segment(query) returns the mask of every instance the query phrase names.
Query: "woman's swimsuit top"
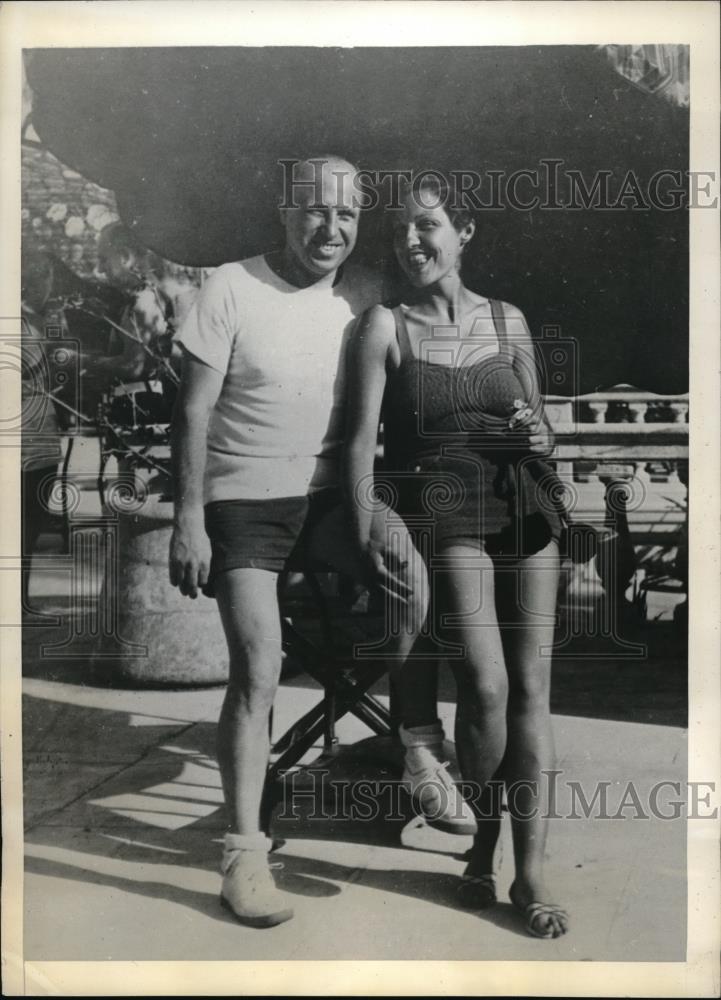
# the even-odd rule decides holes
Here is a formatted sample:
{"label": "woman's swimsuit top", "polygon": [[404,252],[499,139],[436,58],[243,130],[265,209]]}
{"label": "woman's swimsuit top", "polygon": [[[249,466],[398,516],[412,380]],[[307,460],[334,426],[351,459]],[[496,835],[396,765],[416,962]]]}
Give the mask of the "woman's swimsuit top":
{"label": "woman's swimsuit top", "polygon": [[[492,412],[498,384],[508,384],[509,376],[515,377],[513,358],[508,340],[505,317],[501,303],[491,299],[489,303],[499,351],[478,360],[455,365],[429,361],[414,356],[402,307],[393,308],[400,351],[399,367],[389,374],[383,403],[384,443],[387,469],[403,469],[419,458],[437,454],[449,447],[481,452],[492,443],[498,448],[500,434],[507,433],[507,423],[511,410],[506,410],[503,416]],[[487,342],[479,341],[479,351],[488,347]]]}

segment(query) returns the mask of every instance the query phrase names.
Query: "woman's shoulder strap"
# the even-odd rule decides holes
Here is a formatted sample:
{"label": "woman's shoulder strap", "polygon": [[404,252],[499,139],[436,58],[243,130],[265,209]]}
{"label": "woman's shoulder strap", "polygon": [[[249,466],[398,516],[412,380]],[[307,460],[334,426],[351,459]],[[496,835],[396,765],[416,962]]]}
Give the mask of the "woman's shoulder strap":
{"label": "woman's shoulder strap", "polygon": [[384,304],[392,314],[394,318],[396,339],[399,346],[401,359],[413,356],[411,345],[404,313],[401,306],[396,299],[393,303],[389,302]]}
{"label": "woman's shoulder strap", "polygon": [[507,327],[505,312],[503,303],[499,300],[493,299],[489,299],[493,324],[502,350],[507,350],[508,346]]}

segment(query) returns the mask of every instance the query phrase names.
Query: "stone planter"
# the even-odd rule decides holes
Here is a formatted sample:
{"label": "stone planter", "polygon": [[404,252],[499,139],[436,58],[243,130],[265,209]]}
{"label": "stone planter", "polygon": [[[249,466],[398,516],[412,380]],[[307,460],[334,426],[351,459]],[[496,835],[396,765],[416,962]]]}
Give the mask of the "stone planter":
{"label": "stone planter", "polygon": [[[97,646],[94,664],[96,678],[140,686],[193,686],[225,683],[228,676],[228,654],[216,602],[201,595],[195,601],[183,596],[170,584],[168,574],[168,555],[173,513],[170,477],[162,472],[136,468],[121,460],[117,480],[111,480],[107,489],[105,514],[108,520],[110,542],[106,556],[102,599],[113,627],[103,635]],[[167,453],[154,454],[154,459],[167,461]]]}

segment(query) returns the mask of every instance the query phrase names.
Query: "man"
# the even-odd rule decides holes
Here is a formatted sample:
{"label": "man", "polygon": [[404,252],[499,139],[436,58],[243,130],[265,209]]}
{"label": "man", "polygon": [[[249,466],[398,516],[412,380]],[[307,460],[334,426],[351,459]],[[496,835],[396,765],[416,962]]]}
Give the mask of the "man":
{"label": "man", "polygon": [[[401,610],[402,623],[395,640],[395,663],[403,663],[421,630],[427,606],[425,571],[401,520],[379,504],[373,516],[371,552],[353,552],[338,489],[338,467],[343,428],[345,350],[356,316],[379,299],[378,284],[343,267],[355,245],[359,221],[354,166],[337,156],[299,163],[295,174],[294,205],[279,210],[286,240],[282,251],[224,265],[211,275],[177,338],[184,351],[182,379],[174,419],[175,523],[170,552],[170,581],[193,599],[201,590],[216,595],[230,654],[230,677],[218,727],[218,760],[230,821],[221,868],[224,875],[221,898],[243,924],[269,927],[292,917],[292,909],[275,886],[266,861],[270,841],[259,831],[259,810],[269,750],[268,719],[281,669],[280,623],[276,591],[277,576],[294,553],[303,552],[337,570],[379,587]],[[458,814],[457,800],[445,808]]]}

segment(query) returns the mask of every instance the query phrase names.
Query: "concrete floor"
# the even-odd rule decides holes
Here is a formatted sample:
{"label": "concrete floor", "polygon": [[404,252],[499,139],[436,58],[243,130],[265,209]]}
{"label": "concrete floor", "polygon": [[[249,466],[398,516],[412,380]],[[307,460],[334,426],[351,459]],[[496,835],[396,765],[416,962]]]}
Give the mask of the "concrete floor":
{"label": "concrete floor", "polygon": [[[275,818],[273,834],[286,840],[276,856],[284,865],[277,881],[294,898],[295,920],[265,932],[239,927],[218,904],[220,843],[225,825],[217,769],[213,759],[214,724],[223,692],[219,690],[164,692],[99,689],[35,677],[25,681],[26,836],[25,953],[28,960],[347,959],[555,959],[609,961],[680,961],[685,953],[685,823],[632,819],[633,808],[617,819],[552,820],[548,848],[548,876],[556,897],[572,914],[572,932],[552,943],[528,937],[506,897],[513,870],[509,830],[503,830],[498,906],[480,915],[458,910],[453,896],[470,838],[454,837],[415,823],[411,817],[370,823],[343,820],[330,799],[324,819],[306,795],[284,805],[291,818]],[[617,812],[628,780],[634,780],[643,802],[656,780],[685,780],[685,732],[679,728],[555,715],[554,726],[562,781],[581,781],[588,799],[597,780],[609,781],[609,813]],[[288,685],[281,689],[276,714],[278,730],[316,700],[313,690]],[[378,778],[381,771],[361,755],[344,752],[330,766],[330,780]],[[369,735],[361,723],[346,717],[338,728],[345,747]],[[452,704],[441,705],[447,727],[451,722]]]}

